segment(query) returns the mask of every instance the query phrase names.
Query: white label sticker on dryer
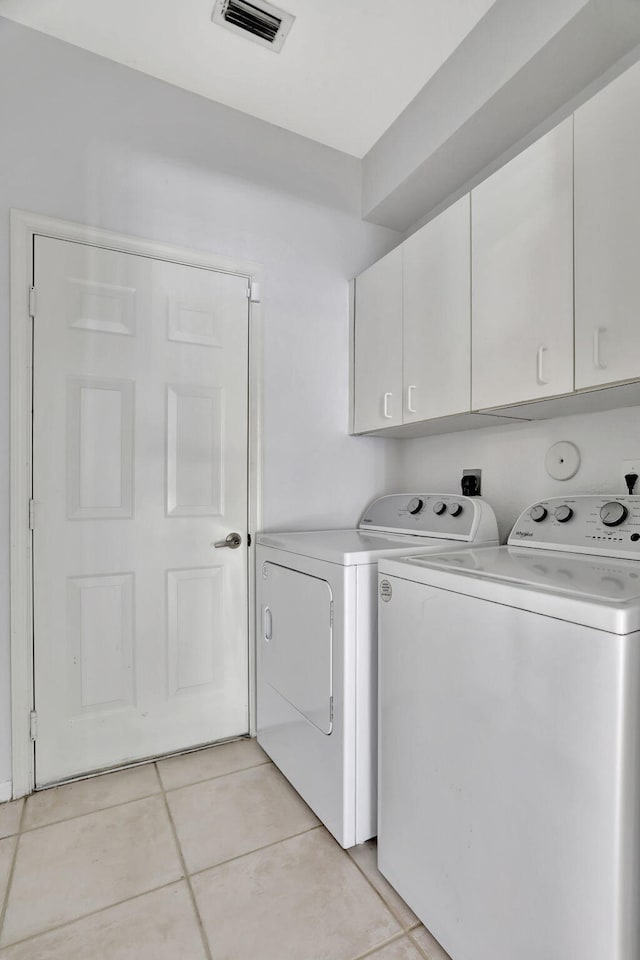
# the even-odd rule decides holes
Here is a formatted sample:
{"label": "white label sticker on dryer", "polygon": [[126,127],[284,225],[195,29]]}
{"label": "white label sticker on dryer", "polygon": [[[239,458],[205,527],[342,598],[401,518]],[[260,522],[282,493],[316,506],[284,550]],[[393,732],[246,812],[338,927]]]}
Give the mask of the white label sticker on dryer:
{"label": "white label sticker on dryer", "polygon": [[381,599],[385,602],[389,602],[392,597],[392,587],[390,581],[385,579],[380,582],[380,587],[379,587]]}

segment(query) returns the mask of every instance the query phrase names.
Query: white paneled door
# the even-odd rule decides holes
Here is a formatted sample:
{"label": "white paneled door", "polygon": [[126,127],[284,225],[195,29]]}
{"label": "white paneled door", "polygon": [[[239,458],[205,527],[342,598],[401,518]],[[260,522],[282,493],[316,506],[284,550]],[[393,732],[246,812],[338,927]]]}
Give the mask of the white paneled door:
{"label": "white paneled door", "polygon": [[[247,500],[248,280],[244,277],[39,236],[35,241],[34,400],[34,639],[37,785],[42,785],[91,771],[248,732]],[[216,548],[213,544],[236,532],[243,538],[239,548]]]}

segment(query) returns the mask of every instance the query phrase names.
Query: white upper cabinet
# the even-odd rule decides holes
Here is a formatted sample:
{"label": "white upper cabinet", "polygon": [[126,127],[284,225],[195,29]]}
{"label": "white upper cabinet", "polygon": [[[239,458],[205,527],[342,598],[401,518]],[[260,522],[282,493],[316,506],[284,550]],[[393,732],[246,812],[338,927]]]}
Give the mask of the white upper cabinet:
{"label": "white upper cabinet", "polygon": [[492,408],[572,392],[573,388],[573,121],[570,117],[504,166],[472,191],[472,404],[474,409]]}
{"label": "white upper cabinet", "polygon": [[452,415],[470,411],[470,338],[471,334],[470,269],[470,197],[466,195],[409,238],[403,245],[404,267],[404,418],[404,423]]}
{"label": "white upper cabinet", "polygon": [[581,388],[640,377],[640,64],[636,64],[575,112],[575,209],[576,387]]}
{"label": "white upper cabinet", "polygon": [[399,246],[357,278],[356,285],[354,356],[355,360],[354,383],[355,398],[354,431],[359,433],[402,424],[402,247]]}

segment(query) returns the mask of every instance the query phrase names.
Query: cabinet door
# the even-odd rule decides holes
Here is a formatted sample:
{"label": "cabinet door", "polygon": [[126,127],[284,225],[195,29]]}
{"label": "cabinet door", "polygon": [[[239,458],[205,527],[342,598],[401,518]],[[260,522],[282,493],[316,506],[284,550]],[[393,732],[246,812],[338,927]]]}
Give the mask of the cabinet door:
{"label": "cabinet door", "polygon": [[570,117],[503,167],[472,191],[472,402],[474,409],[488,408],[562,394],[573,390],[573,216],[572,121]]}
{"label": "cabinet door", "polygon": [[576,388],[640,377],[640,192],[638,185],[640,164],[640,65],[635,65],[575,112],[575,206]]}
{"label": "cabinet door", "polygon": [[470,199],[468,195],[458,201],[407,240],[403,250],[404,334],[404,422],[435,418],[470,411],[470,310]]}
{"label": "cabinet door", "polygon": [[402,423],[402,248],[398,247],[367,270],[356,279],[355,324],[355,375],[354,379],[355,407],[354,426],[355,432],[369,431]]}

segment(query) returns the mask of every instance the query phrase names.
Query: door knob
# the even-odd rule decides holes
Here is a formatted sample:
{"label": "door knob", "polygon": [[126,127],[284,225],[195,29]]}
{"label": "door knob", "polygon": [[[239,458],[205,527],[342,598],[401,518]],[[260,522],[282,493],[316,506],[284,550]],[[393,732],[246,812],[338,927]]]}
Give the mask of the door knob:
{"label": "door knob", "polygon": [[215,548],[222,548],[227,547],[233,549],[238,548],[242,542],[242,538],[240,534],[236,532],[233,532],[228,534],[224,540],[218,541],[213,544]]}

